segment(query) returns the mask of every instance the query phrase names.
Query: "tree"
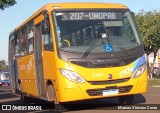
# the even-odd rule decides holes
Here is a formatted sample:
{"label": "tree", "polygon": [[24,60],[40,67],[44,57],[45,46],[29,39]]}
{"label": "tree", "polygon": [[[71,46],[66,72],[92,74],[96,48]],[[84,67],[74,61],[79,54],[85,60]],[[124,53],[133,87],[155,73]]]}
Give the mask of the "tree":
{"label": "tree", "polygon": [[[144,46],[144,50],[147,55],[147,59],[148,59],[148,55],[153,52],[154,53],[154,57],[153,64],[155,63],[156,58],[158,50],[159,48],[160,50],[160,12],[155,11],[151,11],[145,12],[146,11],[141,11],[136,15],[136,19],[140,32],[141,32],[142,40]],[[153,72],[153,67],[154,65],[152,65],[151,68],[151,72]]]}
{"label": "tree", "polygon": [[0,60],[0,72],[3,71],[7,71],[8,69],[7,61],[6,63],[5,60]]}
{"label": "tree", "polygon": [[6,8],[7,8],[14,5],[15,3],[16,5],[16,1],[14,0],[0,0],[0,9],[3,10]]}

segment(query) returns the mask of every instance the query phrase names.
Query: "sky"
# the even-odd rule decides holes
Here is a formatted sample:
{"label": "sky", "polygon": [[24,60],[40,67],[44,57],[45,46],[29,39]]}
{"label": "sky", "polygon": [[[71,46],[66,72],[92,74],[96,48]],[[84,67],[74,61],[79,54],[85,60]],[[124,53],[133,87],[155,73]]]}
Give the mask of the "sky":
{"label": "sky", "polygon": [[[93,2],[93,0],[16,0],[17,4],[14,5],[14,6],[7,8],[6,9],[2,11],[0,9],[0,60],[6,60],[6,63],[8,60],[8,38],[9,34],[12,30],[18,26],[23,22],[30,16],[44,5],[48,3],[65,2]],[[158,10],[159,10],[160,6],[160,0],[132,0],[134,1],[128,0],[101,0],[101,2],[116,3],[121,3],[126,5],[130,8],[132,12],[137,13],[141,10],[149,11]],[[99,2],[99,0],[94,0],[94,2]]]}

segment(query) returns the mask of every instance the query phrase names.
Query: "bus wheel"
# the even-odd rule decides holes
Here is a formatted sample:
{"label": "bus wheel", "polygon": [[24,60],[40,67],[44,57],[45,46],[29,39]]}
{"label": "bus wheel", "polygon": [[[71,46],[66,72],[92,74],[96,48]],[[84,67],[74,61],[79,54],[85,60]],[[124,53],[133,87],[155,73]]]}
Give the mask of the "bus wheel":
{"label": "bus wheel", "polygon": [[53,102],[54,101],[55,103],[56,98],[55,100],[56,97],[53,85],[48,85],[46,95],[46,97],[49,102]]}
{"label": "bus wheel", "polygon": [[55,109],[58,111],[67,111],[67,109],[61,104],[57,101],[56,95],[53,85],[49,84],[47,88],[46,97],[49,102],[54,102]]}
{"label": "bus wheel", "polygon": [[132,103],[134,99],[134,95],[129,95],[125,96],[120,96],[119,99],[120,104],[124,105],[128,105],[132,104]]}

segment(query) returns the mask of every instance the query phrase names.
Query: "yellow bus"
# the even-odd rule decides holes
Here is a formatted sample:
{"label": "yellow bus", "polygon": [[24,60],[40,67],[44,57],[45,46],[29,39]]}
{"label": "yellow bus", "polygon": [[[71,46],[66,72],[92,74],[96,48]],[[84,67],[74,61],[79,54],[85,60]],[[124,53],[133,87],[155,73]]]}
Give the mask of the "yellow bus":
{"label": "yellow bus", "polygon": [[22,100],[24,100],[28,97],[32,97],[42,99],[49,101],[53,101],[57,106],[67,102],[91,99],[114,97],[118,97],[121,104],[131,104],[135,94],[145,93],[147,88],[147,70],[145,57],[140,35],[136,27],[134,15],[127,6],[122,4],[102,3],[80,3],[53,3],[45,5],[31,16],[23,23],[12,31],[9,36],[9,62],[11,81],[11,87],[13,92],[20,92]]}

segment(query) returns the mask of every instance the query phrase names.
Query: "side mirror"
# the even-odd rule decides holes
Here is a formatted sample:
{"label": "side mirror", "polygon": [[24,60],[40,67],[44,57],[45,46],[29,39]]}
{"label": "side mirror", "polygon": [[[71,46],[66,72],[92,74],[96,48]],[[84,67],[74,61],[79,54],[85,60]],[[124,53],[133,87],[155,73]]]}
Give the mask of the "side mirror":
{"label": "side mirror", "polygon": [[43,35],[46,34],[48,34],[50,30],[49,19],[47,14],[45,14],[44,17],[44,19],[41,23],[41,31]]}

